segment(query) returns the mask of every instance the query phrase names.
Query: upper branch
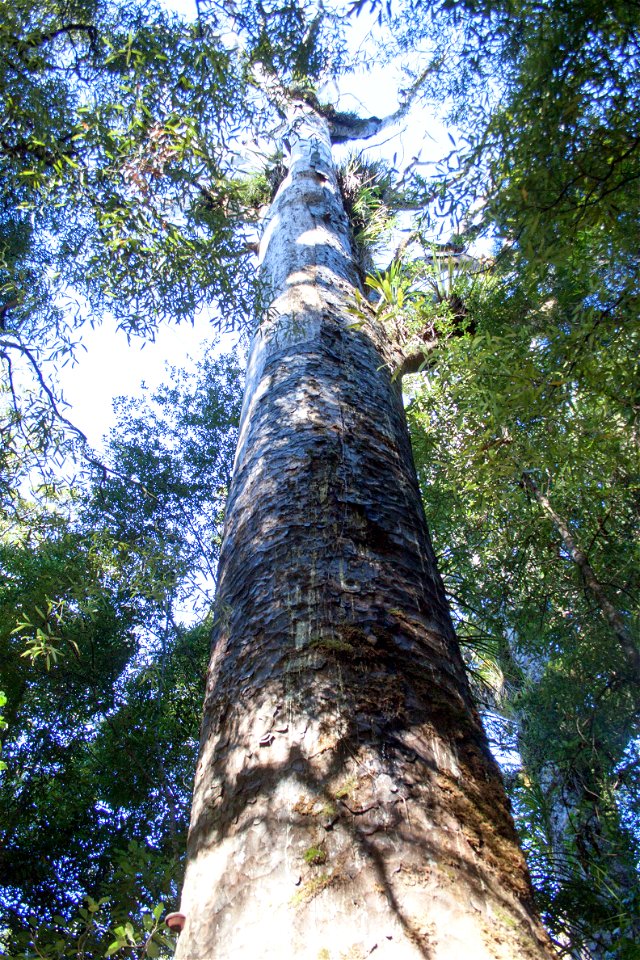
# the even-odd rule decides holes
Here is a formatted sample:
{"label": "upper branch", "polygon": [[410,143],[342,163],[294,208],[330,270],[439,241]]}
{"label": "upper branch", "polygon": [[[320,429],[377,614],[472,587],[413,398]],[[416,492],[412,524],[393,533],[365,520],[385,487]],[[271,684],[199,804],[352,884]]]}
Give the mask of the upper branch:
{"label": "upper branch", "polygon": [[9,36],[9,41],[12,47],[18,51],[19,53],[42,46],[50,42],[63,35],[70,35],[74,33],[78,33],[85,34],[89,37],[89,41],[92,46],[96,43],[98,36],[97,28],[92,24],[88,24],[77,22],[73,22],[53,29],[48,31],[37,31],[25,37],[21,37]]}
{"label": "upper branch", "polygon": [[327,120],[329,125],[332,143],[339,144],[352,140],[369,139],[375,136],[384,129],[398,122],[405,114],[408,108],[402,106],[398,110],[384,118],[373,117],[363,118],[351,113],[335,111],[332,107],[321,107],[321,111]]}
{"label": "upper branch", "polygon": [[428,76],[434,68],[434,64],[430,64],[403,93],[401,102],[397,110],[383,118],[374,117],[362,118],[350,113],[337,111],[331,106],[318,106],[319,110],[325,117],[329,125],[332,142],[336,144],[358,139],[369,139],[375,136],[383,130],[399,122],[409,111],[417,94]]}
{"label": "upper branch", "polygon": [[403,94],[401,102],[397,110],[383,118],[375,117],[363,118],[348,112],[338,111],[330,104],[321,104],[315,94],[307,88],[286,87],[281,83],[274,70],[262,62],[256,62],[252,68],[254,82],[260,87],[280,113],[285,116],[292,103],[301,101],[306,103],[320,114],[328,122],[332,143],[337,144],[352,140],[369,139],[375,136],[383,130],[399,122],[409,111],[417,94],[428,76],[434,68],[433,64],[429,65]]}

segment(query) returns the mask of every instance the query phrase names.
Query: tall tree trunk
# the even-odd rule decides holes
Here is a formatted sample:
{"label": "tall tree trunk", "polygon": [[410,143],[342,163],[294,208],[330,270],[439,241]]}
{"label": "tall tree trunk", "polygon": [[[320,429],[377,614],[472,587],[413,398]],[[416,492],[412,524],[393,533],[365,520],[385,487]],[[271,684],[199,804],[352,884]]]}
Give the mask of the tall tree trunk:
{"label": "tall tree trunk", "polygon": [[332,164],[330,139],[324,120],[300,103],[292,110],[290,170],[276,197],[264,235],[262,276],[272,304],[253,343],[219,574],[215,636],[208,682],[181,911],[187,916],[176,957],[191,960],[308,958],[314,960],[377,958],[549,958],[552,950],[532,911],[530,886],[500,777],[472,703],[424,519],[398,384],[390,377],[387,348],[375,330],[353,330],[349,307],[358,284],[347,223]]}

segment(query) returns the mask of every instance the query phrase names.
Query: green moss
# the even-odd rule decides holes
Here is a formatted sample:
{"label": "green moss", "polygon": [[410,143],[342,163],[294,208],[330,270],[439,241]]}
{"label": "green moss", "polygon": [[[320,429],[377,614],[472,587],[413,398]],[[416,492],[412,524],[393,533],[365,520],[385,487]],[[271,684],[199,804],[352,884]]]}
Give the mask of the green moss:
{"label": "green moss", "polygon": [[303,859],[307,864],[317,866],[326,863],[327,859],[327,852],[321,847],[311,846],[303,853]]}
{"label": "green moss", "polygon": [[300,889],[293,897],[290,902],[292,906],[299,906],[310,902],[332,883],[332,878],[329,874],[323,873],[310,879],[303,884]]}
{"label": "green moss", "polygon": [[323,650],[344,653],[350,653],[354,652],[354,648],[352,644],[334,637],[329,637],[325,638],[318,638],[313,640],[309,643],[309,647]]}
{"label": "green moss", "polygon": [[515,919],[500,908],[496,908],[495,913],[497,918],[507,927],[514,930],[518,928],[518,924]]}
{"label": "green moss", "polygon": [[334,797],[339,800],[349,798],[354,792],[357,786],[357,778],[354,776],[350,776],[343,781],[334,793]]}

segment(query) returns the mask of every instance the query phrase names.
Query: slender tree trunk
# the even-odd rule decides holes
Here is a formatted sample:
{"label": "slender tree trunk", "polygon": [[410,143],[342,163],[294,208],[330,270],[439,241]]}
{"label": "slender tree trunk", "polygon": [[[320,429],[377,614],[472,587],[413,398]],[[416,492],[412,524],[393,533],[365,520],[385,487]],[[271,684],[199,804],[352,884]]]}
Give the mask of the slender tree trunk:
{"label": "slender tree trunk", "polygon": [[542,492],[529,473],[525,471],[522,475],[524,486],[534,497],[545,514],[552,522],[561,538],[567,553],[580,570],[586,587],[589,591],[613,634],[625,659],[629,676],[636,681],[640,681],[640,651],[631,637],[619,612],[609,600],[603,586],[596,576],[587,556],[577,543],[567,524],[555,511],[548,497]]}
{"label": "slender tree trunk", "polygon": [[353,330],[349,307],[358,283],[347,223],[334,174],[327,126],[311,109],[299,104],[292,113],[290,169],[273,205],[262,246],[262,275],[272,303],[253,344],[220,567],[213,655],[209,672],[181,911],[187,916],[176,955],[183,960],[287,960],[356,960],[367,957],[442,960],[550,957],[550,946],[532,911],[529,881],[501,781],[471,699],[425,523],[398,386],[390,376],[384,344],[373,331]]}

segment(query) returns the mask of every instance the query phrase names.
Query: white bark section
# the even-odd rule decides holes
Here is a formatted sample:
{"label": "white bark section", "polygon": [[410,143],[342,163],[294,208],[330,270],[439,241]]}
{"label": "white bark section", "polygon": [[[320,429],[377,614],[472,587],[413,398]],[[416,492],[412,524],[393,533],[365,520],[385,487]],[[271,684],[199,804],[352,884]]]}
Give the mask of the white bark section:
{"label": "white bark section", "polygon": [[350,228],[344,211],[333,164],[329,132],[326,123],[302,103],[291,107],[289,139],[290,150],[288,174],[280,186],[265,223],[259,258],[261,280],[269,306],[255,333],[249,358],[235,469],[241,464],[245,445],[247,426],[256,403],[260,401],[258,390],[266,358],[274,347],[278,349],[289,343],[304,343],[317,335],[323,316],[328,310],[350,322],[345,307],[358,282],[351,251]]}

